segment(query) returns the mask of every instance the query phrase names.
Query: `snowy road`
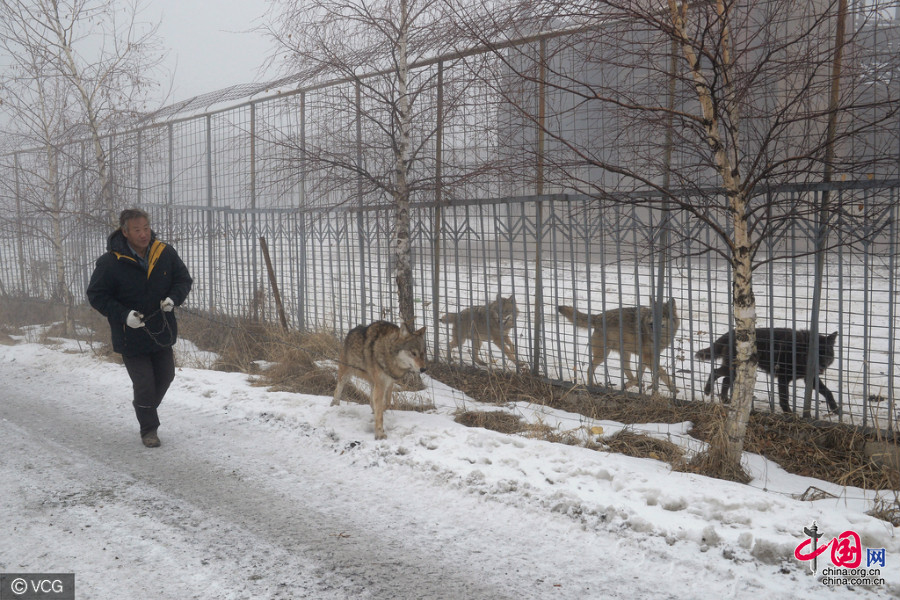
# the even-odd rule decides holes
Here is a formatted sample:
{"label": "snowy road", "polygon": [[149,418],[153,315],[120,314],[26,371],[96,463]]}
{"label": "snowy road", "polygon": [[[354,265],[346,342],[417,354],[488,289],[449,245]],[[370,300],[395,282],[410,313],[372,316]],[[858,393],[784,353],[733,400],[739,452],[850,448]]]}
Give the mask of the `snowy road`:
{"label": "snowy road", "polygon": [[[892,527],[859,512],[871,501],[854,499],[865,492],[781,474],[775,465],[762,462],[755,488],[675,472],[662,463],[463,427],[451,419],[459,395],[432,382],[428,393],[444,408],[428,413],[389,411],[386,416],[387,441],[374,442],[369,407],[354,405],[330,406],[330,398],[268,391],[250,384],[246,375],[181,368],[161,410],[163,447],[149,450],[140,445],[125,368],[84,354],[23,343],[0,347],[0,518],[7,524],[0,540],[0,573],[75,573],[78,600],[358,598],[391,599],[667,599],[819,597],[859,599],[897,597],[896,562],[900,552]],[[824,587],[804,566],[790,562],[801,528],[815,519],[831,533],[854,528],[871,548],[887,548],[886,585]],[[811,485],[834,492],[835,498],[803,503],[790,497]],[[793,491],[773,494],[760,486]]]}
{"label": "snowy road", "polygon": [[[153,598],[569,598],[594,596],[598,579],[613,584],[603,540],[589,534],[571,540],[569,521],[556,530],[552,519],[488,502],[445,488],[436,491],[419,481],[373,476],[371,470],[348,466],[335,452],[304,442],[303,432],[182,408],[169,401],[163,414],[162,449],[148,450],[140,446],[128,404],[99,397],[88,382],[74,382],[69,390],[49,390],[33,381],[8,381],[0,395],[0,475],[4,484],[4,502],[20,516],[12,526],[14,545],[1,551],[4,570],[75,572],[80,598],[144,597]],[[531,539],[506,539],[503,534],[507,520],[534,520]],[[620,574],[634,593],[643,587],[632,567]],[[643,591],[648,597],[661,595],[654,584]],[[430,504],[438,496],[444,504],[437,514]]]}

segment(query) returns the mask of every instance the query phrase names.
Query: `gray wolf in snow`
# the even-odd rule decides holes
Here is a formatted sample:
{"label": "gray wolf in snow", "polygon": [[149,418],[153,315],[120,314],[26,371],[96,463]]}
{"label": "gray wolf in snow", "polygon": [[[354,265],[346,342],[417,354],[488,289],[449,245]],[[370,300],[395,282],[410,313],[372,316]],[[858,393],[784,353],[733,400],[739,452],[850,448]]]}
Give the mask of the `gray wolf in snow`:
{"label": "gray wolf in snow", "polygon": [[[789,383],[795,379],[805,379],[807,371],[807,361],[810,350],[810,332],[806,330],[795,330],[791,328],[756,328],[756,346],[759,369],[776,378],[780,404],[784,413],[792,413],[788,399],[789,395],[788,391]],[[695,357],[702,360],[713,360],[713,369],[704,390],[705,395],[711,395],[717,379],[725,376],[720,396],[723,402],[727,402],[729,392],[734,376],[733,358],[736,354],[734,332],[730,331],[720,337],[709,347],[695,353]],[[818,372],[821,376],[835,359],[835,343],[837,332],[828,335],[818,334]],[[832,392],[827,388],[822,380],[818,379],[818,391],[825,399],[830,411],[836,414],[841,412],[834,399]],[[722,358],[722,364],[716,367],[714,362]]]}
{"label": "gray wolf in snow", "polygon": [[[653,309],[648,307],[625,307],[609,310],[603,313],[590,315],[579,311],[569,306],[558,306],[558,312],[571,321],[578,327],[593,329],[591,336],[592,357],[591,368],[592,373],[608,356],[611,350],[620,353],[623,370],[626,376],[625,388],[639,384],[645,368],[652,368],[654,352]],[[662,311],[659,353],[673,343],[679,322],[675,300],[673,298],[661,306]],[[658,371],[659,376],[673,394],[677,394],[677,390],[672,379],[660,365]],[[640,357],[639,372],[635,375],[630,366],[632,353]]]}
{"label": "gray wolf in snow", "polygon": [[384,439],[383,414],[391,400],[394,384],[412,370],[425,371],[426,358],[425,327],[411,333],[405,325],[398,326],[386,321],[377,321],[367,326],[357,326],[349,332],[344,341],[339,361],[337,380],[332,406],[339,405],[346,378],[353,374],[367,380],[371,386],[370,402],[374,415],[375,440]]}
{"label": "gray wolf in snow", "polygon": [[468,339],[472,341],[473,360],[479,364],[486,364],[480,357],[480,349],[483,341],[491,340],[514,364],[518,364],[515,352],[515,346],[509,335],[516,326],[518,311],[514,295],[507,298],[498,295],[496,299],[486,305],[467,308],[457,313],[449,313],[441,317],[439,321],[452,325],[448,354],[452,354],[452,350],[456,347],[462,357],[461,343]]}

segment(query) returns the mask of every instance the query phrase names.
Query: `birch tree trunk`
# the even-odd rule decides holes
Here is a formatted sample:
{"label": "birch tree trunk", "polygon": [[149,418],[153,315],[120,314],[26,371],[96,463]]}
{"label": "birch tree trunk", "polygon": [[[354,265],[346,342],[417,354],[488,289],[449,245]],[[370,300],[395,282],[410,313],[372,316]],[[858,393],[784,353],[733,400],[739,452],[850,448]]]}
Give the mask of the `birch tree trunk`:
{"label": "birch tree trunk", "polygon": [[59,167],[57,150],[51,146],[47,146],[48,172],[48,184],[51,200],[51,243],[53,247],[57,298],[64,306],[64,324],[66,336],[73,337],[75,333],[74,320],[74,298],[67,284],[65,264],[65,253],[62,241],[63,241],[62,221],[63,217],[59,181]]}
{"label": "birch tree trunk", "polygon": [[728,408],[721,448],[712,447],[720,441],[711,442],[710,453],[723,458],[723,471],[742,472],[741,461],[744,439],[751,409],[758,362],[756,351],[756,307],[752,284],[752,249],[747,218],[747,193],[742,180],[738,154],[739,142],[738,134],[740,119],[733,96],[732,57],[728,24],[728,9],[722,0],[717,0],[716,7],[722,28],[718,38],[720,62],[718,67],[725,93],[725,102],[715,102],[712,86],[694,49],[688,26],[689,3],[669,0],[675,35],[681,46],[702,112],[707,144],[710,149],[727,198],[734,231],[730,244],[732,258],[734,323],[736,354],[734,358],[735,373],[731,403]]}
{"label": "birch tree trunk", "polygon": [[731,402],[728,406],[724,432],[725,448],[720,449],[728,464],[727,468],[739,471],[745,436],[753,401],[753,391],[756,379],[758,362],[756,350],[756,305],[752,285],[751,255],[747,220],[745,215],[746,199],[743,195],[734,195],[733,200],[734,247],[732,256],[734,325],[736,352],[734,359],[735,368]]}
{"label": "birch tree trunk", "polygon": [[400,317],[410,330],[414,328],[415,318],[410,239],[410,216],[409,212],[410,196],[408,177],[410,146],[411,112],[408,90],[409,68],[407,50],[409,28],[407,0],[401,0],[399,34],[397,49],[397,83],[398,87],[397,120],[399,130],[395,152],[394,200],[396,209],[396,218],[393,237],[395,271]]}

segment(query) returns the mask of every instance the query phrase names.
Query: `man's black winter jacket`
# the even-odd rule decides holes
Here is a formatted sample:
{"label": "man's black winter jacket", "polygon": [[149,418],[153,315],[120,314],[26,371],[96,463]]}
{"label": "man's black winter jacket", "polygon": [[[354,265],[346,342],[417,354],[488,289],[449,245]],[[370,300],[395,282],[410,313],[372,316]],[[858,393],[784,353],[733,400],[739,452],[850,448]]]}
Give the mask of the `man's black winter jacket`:
{"label": "man's black winter jacket", "polygon": [[[181,305],[191,289],[192,279],[185,265],[173,248],[157,240],[153,233],[146,255],[150,267],[145,271],[133,255],[121,230],[117,230],[108,237],[107,252],[98,259],[87,290],[87,295],[91,305],[108,319],[111,329],[112,342],[114,351],[129,356],[151,353],[174,344],[177,336],[177,325],[174,313],[160,311],[160,302],[169,296],[176,306]],[[146,327],[132,328],[126,325],[126,318],[133,309],[145,315]]]}

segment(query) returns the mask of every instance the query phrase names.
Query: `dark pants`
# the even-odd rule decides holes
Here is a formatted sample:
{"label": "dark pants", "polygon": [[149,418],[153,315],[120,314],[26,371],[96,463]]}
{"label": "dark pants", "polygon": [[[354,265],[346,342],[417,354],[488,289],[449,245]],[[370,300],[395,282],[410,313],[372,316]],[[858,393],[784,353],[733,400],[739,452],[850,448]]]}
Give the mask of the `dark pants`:
{"label": "dark pants", "polygon": [[169,347],[154,353],[131,356],[123,356],[123,362],[133,383],[134,397],[133,404],[137,418],[139,422],[141,436],[158,428],[159,424],[157,409],[174,378],[175,371],[173,349]]}

